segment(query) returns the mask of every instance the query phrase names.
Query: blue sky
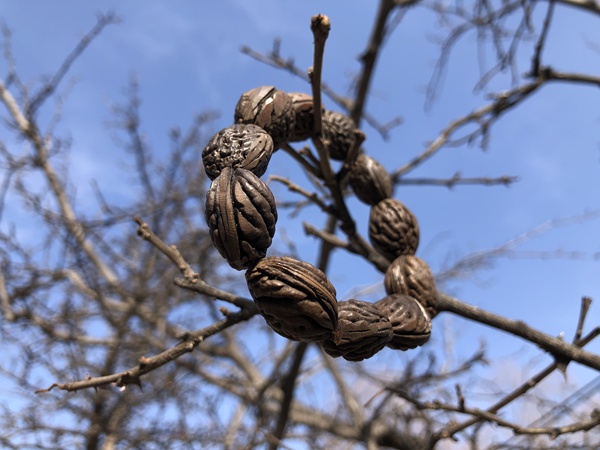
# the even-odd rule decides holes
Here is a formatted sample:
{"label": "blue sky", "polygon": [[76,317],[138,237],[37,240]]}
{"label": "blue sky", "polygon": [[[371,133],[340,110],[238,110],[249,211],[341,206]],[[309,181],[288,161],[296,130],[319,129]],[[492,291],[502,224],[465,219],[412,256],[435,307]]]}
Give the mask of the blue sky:
{"label": "blue sky", "polygon": [[[17,70],[25,81],[35,84],[40,74],[51,74],[78,40],[95,22],[95,12],[114,10],[123,22],[107,29],[74,66],[67,81],[75,81],[66,101],[59,130],[72,136],[71,169],[80,207],[85,210],[92,175],[115,201],[134,195],[112,131],[105,126],[111,118],[111,106],[122,101],[122,91],[133,74],[140,82],[144,131],[158,157],[167,145],[167,132],[172,126],[189,124],[195,113],[214,109],[221,114],[214,131],[231,124],[235,103],[242,92],[259,85],[273,85],[288,91],[310,91],[305,82],[252,60],[238,51],[242,44],[259,51],[270,51],[274,37],[282,37],[282,53],[306,69],[312,62],[312,36],[309,30],[310,17],[316,13],[329,14],[333,26],[326,49],[324,80],[339,92],[346,93],[353,75],[360,69],[356,57],[364,50],[375,8],[372,2],[226,0],[215,2],[51,1],[35,2],[35,13],[31,14],[32,2],[2,0],[0,17],[12,30]],[[408,176],[449,178],[459,170],[465,177],[516,175],[520,181],[511,187],[397,187],[395,195],[417,214],[422,230],[419,254],[436,271],[468,252],[490,249],[546,221],[600,209],[600,126],[599,94],[596,88],[551,84],[496,124],[486,153],[474,145],[447,149]],[[424,91],[439,52],[433,38],[441,33],[431,12],[413,11],[390,38],[379,63],[368,105],[368,111],[383,123],[400,114],[405,123],[393,131],[387,143],[365,125],[367,152],[393,170],[412,158],[452,120],[483,104],[486,93],[472,91],[478,75],[474,35],[467,36],[454,51],[437,102],[426,111]],[[499,259],[491,270],[476,273],[470,280],[450,284],[451,291],[464,301],[528,323],[551,334],[566,333],[567,340],[573,335],[582,294],[595,299],[587,324],[598,323],[600,303],[600,224],[598,220],[556,229],[520,247],[524,251],[574,250],[582,253],[580,260]],[[558,17],[549,39],[546,61],[558,70],[600,72],[600,53],[589,42],[600,44],[600,28],[578,12],[557,6]],[[535,348],[484,327],[442,317],[434,321],[434,333],[446,327],[457,333],[457,353],[467,355],[482,336],[494,356],[511,355],[522,349],[526,359],[539,353]],[[380,285],[382,276],[354,257],[337,252],[330,276],[342,300],[357,286]],[[277,230],[295,241],[304,260],[314,262],[317,244],[302,233],[302,220],[321,226],[324,219],[312,208],[295,220],[282,213]],[[284,154],[274,156],[268,172],[303,180]],[[368,209],[353,201],[360,230],[366,231]],[[509,89],[511,80],[502,75],[491,84],[494,89]],[[584,369],[571,369],[575,379],[586,380],[596,375]],[[6,213],[18,220],[19,210],[9,207]],[[522,57],[520,73],[527,71],[529,61]],[[277,196],[287,195],[280,186],[273,186]],[[593,343],[588,349],[600,352],[600,343]],[[430,345],[443,345],[439,334]]]}

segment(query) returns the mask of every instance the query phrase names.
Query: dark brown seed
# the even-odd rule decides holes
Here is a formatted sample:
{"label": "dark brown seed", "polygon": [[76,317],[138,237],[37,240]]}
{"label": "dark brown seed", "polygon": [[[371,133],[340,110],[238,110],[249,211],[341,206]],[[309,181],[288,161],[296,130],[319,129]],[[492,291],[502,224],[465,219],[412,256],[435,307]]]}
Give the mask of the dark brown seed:
{"label": "dark brown seed", "polygon": [[274,149],[272,138],[265,130],[258,126],[251,124],[235,124],[220,131],[211,138],[201,154],[205,170],[209,178],[213,181],[225,167],[235,168],[240,167],[251,171],[258,177],[262,176],[266,170]]}
{"label": "dark brown seed", "polygon": [[382,254],[390,260],[392,260],[402,255],[415,254],[419,243],[419,226],[416,218],[408,208],[402,203],[396,199],[392,198],[388,198],[379,202],[371,208],[369,220],[369,237],[374,247]]}
{"label": "dark brown seed", "polygon": [[303,141],[312,137],[314,130],[314,122],[313,99],[311,95],[304,93],[294,92],[296,93],[288,93],[288,95],[291,99],[295,114],[295,123],[294,130],[289,140],[291,142]]}
{"label": "dark brown seed", "polygon": [[437,299],[437,292],[434,279],[431,271],[427,263],[418,257],[411,255],[405,255],[399,257],[392,262],[385,273],[384,282],[385,289],[387,294],[398,294],[407,295],[416,299],[426,310],[430,318],[434,318],[437,313],[436,309]]}
{"label": "dark brown seed", "polygon": [[295,114],[291,98],[283,91],[279,90],[272,86],[261,86],[253,89],[242,94],[235,108],[234,123],[254,124],[262,128],[272,137],[275,149],[279,148],[288,141],[294,129],[295,119]]}
{"label": "dark brown seed", "polygon": [[321,341],[329,338],[337,326],[337,308],[336,291],[323,272],[310,264],[287,257],[278,257],[272,256],[261,260],[246,272],[246,278],[249,290],[261,314],[265,319],[270,327],[279,334],[291,340],[310,342]]}
{"label": "dark brown seed", "polygon": [[392,340],[386,344],[388,347],[401,350],[413,349],[426,343],[430,339],[432,325],[428,314],[421,304],[415,299],[407,295],[395,294],[391,294],[375,303],[375,306],[381,310],[388,318],[392,324],[393,336]]}
{"label": "dark brown seed", "polygon": [[338,325],[331,339],[325,341],[321,344],[325,352],[332,357],[337,357],[341,356],[345,359],[351,361],[361,361],[371,357],[383,348],[393,337],[392,326],[386,315],[372,304],[356,300],[338,302]]}
{"label": "dark brown seed", "polygon": [[338,112],[326,110],[322,116],[322,132],[323,138],[329,142],[327,148],[331,159],[345,161],[347,155],[355,140],[354,130],[356,129],[354,122],[348,116]]}
{"label": "dark brown seed", "polygon": [[275,200],[271,191],[266,184],[250,171],[239,168],[233,169],[225,166],[220,175],[212,183],[207,195],[205,216],[213,243],[219,252],[235,270],[243,270],[264,257],[274,235],[277,216]]}
{"label": "dark brown seed", "polygon": [[374,205],[387,198],[390,198],[392,194],[392,183],[390,175],[380,163],[374,159],[364,154],[360,154],[353,162],[349,174],[349,184],[358,198],[363,202],[370,205]]}

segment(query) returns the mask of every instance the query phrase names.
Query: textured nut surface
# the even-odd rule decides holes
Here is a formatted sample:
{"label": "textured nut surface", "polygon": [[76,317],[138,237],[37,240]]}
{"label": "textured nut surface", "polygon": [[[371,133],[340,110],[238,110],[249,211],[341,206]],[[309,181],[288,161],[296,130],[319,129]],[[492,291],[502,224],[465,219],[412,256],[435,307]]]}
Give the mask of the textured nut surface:
{"label": "textured nut surface", "polygon": [[242,270],[265,256],[274,236],[277,217],[275,200],[271,191],[266,184],[250,171],[239,168],[234,169],[226,167],[212,183],[207,195],[205,216],[213,243],[219,252],[235,270]]}
{"label": "textured nut surface", "polygon": [[382,311],[388,318],[392,326],[393,338],[386,345],[391,348],[402,350],[412,349],[422,345],[430,339],[432,325],[428,314],[420,303],[415,299],[407,295],[395,294],[391,294],[373,304]]}
{"label": "textured nut surface", "polygon": [[370,205],[374,205],[387,198],[390,198],[392,194],[392,181],[390,175],[382,165],[374,159],[364,154],[360,154],[353,162],[349,174],[349,184],[358,198],[363,202]]}
{"label": "textured nut surface", "polygon": [[279,334],[291,340],[311,342],[326,340],[336,328],[338,318],[337,309],[336,291],[323,272],[310,264],[288,257],[278,257],[272,256],[261,260],[246,272],[246,279],[249,290],[260,312],[271,328]]}
{"label": "textured nut surface", "polygon": [[399,256],[409,254],[415,254],[419,243],[419,226],[416,218],[408,208],[398,200],[393,198],[388,198],[379,202],[371,208],[369,220],[369,237],[372,244],[378,251],[389,259],[392,260]]}
{"label": "textured nut surface", "polygon": [[293,132],[289,139],[290,142],[302,141],[308,139],[312,136],[314,129],[314,119],[313,100],[312,96],[306,93],[295,92],[288,94],[292,101],[293,108],[295,113],[295,124]]}
{"label": "textured nut surface", "polygon": [[329,141],[328,149],[330,158],[338,160],[344,161],[348,152],[353,144],[355,140],[354,132],[355,128],[354,122],[347,116],[338,112],[326,110],[322,116],[322,130],[323,138]]}
{"label": "textured nut surface", "polygon": [[258,177],[262,176],[266,170],[274,149],[273,141],[269,134],[259,126],[251,124],[235,124],[216,133],[209,141],[202,153],[202,158],[205,170],[209,178],[213,181],[225,167],[235,168],[240,167],[251,171]]}
{"label": "textured nut surface", "polygon": [[384,282],[385,289],[387,294],[400,294],[407,295],[416,299],[426,310],[430,318],[435,317],[436,313],[437,293],[434,280],[433,275],[427,263],[418,257],[411,255],[405,255],[399,257],[392,262],[385,273]]}
{"label": "textured nut surface", "polygon": [[364,302],[357,300],[338,302],[338,326],[331,339],[325,341],[321,344],[325,352],[332,357],[342,357],[350,361],[360,361],[371,357],[383,348],[393,337],[392,325],[385,314],[371,303]]}
{"label": "textured nut surface", "polygon": [[235,108],[234,122],[239,123],[254,124],[262,128],[272,137],[275,148],[276,149],[288,141],[294,129],[295,119],[295,114],[291,98],[283,91],[279,90],[272,86],[261,86],[253,89],[242,94]]}

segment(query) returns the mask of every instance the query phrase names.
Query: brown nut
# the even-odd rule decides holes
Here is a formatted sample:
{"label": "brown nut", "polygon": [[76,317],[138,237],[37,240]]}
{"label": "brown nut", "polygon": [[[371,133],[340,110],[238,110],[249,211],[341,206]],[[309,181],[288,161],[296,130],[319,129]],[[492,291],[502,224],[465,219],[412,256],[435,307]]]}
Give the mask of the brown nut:
{"label": "brown nut", "polygon": [[329,338],[337,326],[337,308],[336,291],[323,272],[310,264],[288,257],[278,257],[272,256],[261,260],[246,272],[246,279],[249,290],[261,314],[271,328],[279,334],[291,340],[310,342],[322,341]]}
{"label": "brown nut", "polygon": [[376,249],[390,260],[392,260],[402,255],[411,254],[415,254],[419,243],[419,226],[416,218],[408,208],[398,200],[393,198],[388,198],[379,202],[371,208],[369,220],[369,237],[371,242]]}
{"label": "brown nut", "polygon": [[326,110],[322,116],[322,132],[323,138],[329,141],[327,148],[331,159],[345,161],[347,155],[355,140],[354,130],[356,129],[354,122],[348,116],[338,112]]}
{"label": "brown nut", "polygon": [[361,361],[371,357],[383,348],[393,337],[392,325],[385,314],[371,303],[354,300],[338,302],[338,324],[332,338],[321,343],[324,350],[327,354],[333,357],[341,356],[345,359],[351,361]]}
{"label": "brown nut", "polygon": [[386,271],[384,279],[384,284],[387,295],[398,294],[407,295],[417,300],[426,310],[430,318],[434,318],[436,314],[437,294],[433,275],[427,263],[418,257],[411,255],[405,255],[399,257],[392,262]]}
{"label": "brown nut", "polygon": [[207,194],[205,216],[213,243],[219,252],[228,262],[230,266],[238,270],[244,269],[265,256],[274,236],[277,217],[275,200],[271,191],[266,184],[250,171],[243,169],[225,167],[217,178],[213,181]]}
{"label": "brown nut", "polygon": [[421,304],[415,299],[409,296],[400,294],[391,294],[373,304],[382,311],[388,318],[392,325],[393,337],[386,345],[393,349],[403,350],[413,349],[424,344],[430,339],[432,324],[428,314]]}
{"label": "brown nut", "polygon": [[294,130],[288,141],[290,142],[296,142],[305,140],[312,137],[314,130],[314,122],[313,99],[311,95],[304,93],[295,92],[287,94],[291,99],[295,114],[295,123]]}
{"label": "brown nut", "polygon": [[276,149],[286,143],[294,130],[295,118],[295,114],[291,98],[283,91],[279,90],[272,86],[261,86],[253,89],[242,94],[235,108],[234,121],[236,123],[254,124],[262,128],[272,137],[275,148]]}
{"label": "brown nut", "polygon": [[235,124],[216,133],[209,141],[202,153],[202,159],[207,176],[213,181],[225,167],[235,168],[240,167],[251,171],[258,177],[262,176],[266,170],[274,149],[273,141],[269,134],[259,126],[251,124]]}
{"label": "brown nut", "polygon": [[392,194],[392,181],[390,175],[382,165],[374,159],[364,154],[360,154],[352,163],[349,174],[349,184],[358,198],[363,202],[369,205],[375,205],[386,198],[390,198]]}

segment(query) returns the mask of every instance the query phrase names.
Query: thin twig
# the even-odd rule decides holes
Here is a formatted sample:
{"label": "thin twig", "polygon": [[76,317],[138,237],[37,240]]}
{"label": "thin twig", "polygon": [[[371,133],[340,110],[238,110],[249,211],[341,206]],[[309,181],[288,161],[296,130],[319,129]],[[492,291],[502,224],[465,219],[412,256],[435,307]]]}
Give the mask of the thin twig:
{"label": "thin twig", "polygon": [[529,326],[524,322],[506,318],[489,312],[479,308],[462,302],[444,293],[438,293],[438,300],[437,307],[439,311],[451,312],[460,316],[514,335],[534,344],[550,354],[555,358],[570,361],[575,361],[594,369],[600,372],[600,356],[583,350],[572,344],[569,344],[558,338],[553,337],[539,331]]}

